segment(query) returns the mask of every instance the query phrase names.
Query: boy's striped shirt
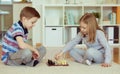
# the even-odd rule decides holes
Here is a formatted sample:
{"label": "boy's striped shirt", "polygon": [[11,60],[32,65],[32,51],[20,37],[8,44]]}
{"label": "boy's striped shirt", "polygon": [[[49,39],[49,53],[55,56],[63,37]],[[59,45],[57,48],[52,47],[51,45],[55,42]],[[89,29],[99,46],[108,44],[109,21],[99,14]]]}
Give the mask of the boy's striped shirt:
{"label": "boy's striped shirt", "polygon": [[16,40],[16,37],[19,36],[23,37],[23,40],[26,41],[27,39],[28,30],[27,29],[23,27],[23,25],[21,21],[20,21],[16,23],[12,25],[12,26],[6,33],[2,40],[2,56],[1,60],[5,63],[7,63],[9,57],[9,53],[14,53],[18,51],[19,49],[20,51],[20,49]]}

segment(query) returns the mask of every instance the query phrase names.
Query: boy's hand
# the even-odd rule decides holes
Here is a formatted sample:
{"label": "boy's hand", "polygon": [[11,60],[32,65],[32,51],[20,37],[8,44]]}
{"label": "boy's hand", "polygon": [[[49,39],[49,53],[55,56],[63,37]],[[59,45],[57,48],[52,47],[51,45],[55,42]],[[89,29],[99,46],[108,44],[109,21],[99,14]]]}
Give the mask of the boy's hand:
{"label": "boy's hand", "polygon": [[37,49],[36,48],[33,52],[33,57],[34,59],[38,59],[40,56],[40,55]]}
{"label": "boy's hand", "polygon": [[111,67],[111,64],[103,63],[100,65],[103,67]]}

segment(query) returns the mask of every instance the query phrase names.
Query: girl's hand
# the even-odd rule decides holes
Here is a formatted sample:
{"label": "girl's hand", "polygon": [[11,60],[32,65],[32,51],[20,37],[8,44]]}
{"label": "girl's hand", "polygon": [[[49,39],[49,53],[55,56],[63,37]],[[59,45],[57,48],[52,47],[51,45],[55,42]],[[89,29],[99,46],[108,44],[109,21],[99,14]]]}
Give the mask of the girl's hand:
{"label": "girl's hand", "polygon": [[111,67],[111,64],[106,63],[102,63],[101,66],[104,67]]}
{"label": "girl's hand", "polygon": [[61,56],[62,58],[63,53],[61,52],[57,54],[56,53],[55,58],[56,60],[60,59]]}

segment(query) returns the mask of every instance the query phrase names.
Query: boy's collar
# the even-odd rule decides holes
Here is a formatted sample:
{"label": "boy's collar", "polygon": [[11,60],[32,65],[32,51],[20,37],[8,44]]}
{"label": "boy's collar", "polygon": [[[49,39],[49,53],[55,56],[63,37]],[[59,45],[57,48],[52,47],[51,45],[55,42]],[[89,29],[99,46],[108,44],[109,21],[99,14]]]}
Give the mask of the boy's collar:
{"label": "boy's collar", "polygon": [[24,34],[27,34],[28,32],[27,28],[24,28],[22,22],[20,21],[18,21],[19,25],[23,28],[24,32]]}

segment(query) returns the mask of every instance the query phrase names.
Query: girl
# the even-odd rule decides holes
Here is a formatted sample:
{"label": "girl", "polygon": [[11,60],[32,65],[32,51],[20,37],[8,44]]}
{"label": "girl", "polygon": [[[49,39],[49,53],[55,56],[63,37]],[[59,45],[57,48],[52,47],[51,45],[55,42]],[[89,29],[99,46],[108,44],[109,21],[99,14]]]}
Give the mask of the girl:
{"label": "girl", "polygon": [[[103,30],[98,26],[95,16],[91,13],[87,13],[83,15],[79,21],[80,25],[80,31],[77,36],[66,45],[63,50],[61,50],[57,55],[56,53],[55,59],[59,59],[63,54],[64,53],[68,51],[69,51],[71,57],[73,57],[73,59],[77,62],[81,63],[85,63],[89,65],[94,62],[95,63],[101,63],[101,66],[106,67],[110,67],[111,65],[112,57],[111,53],[112,54],[111,50],[106,38]],[[79,48],[74,48],[74,46],[78,44],[81,40],[82,40],[87,47],[87,50],[77,49]]]}

